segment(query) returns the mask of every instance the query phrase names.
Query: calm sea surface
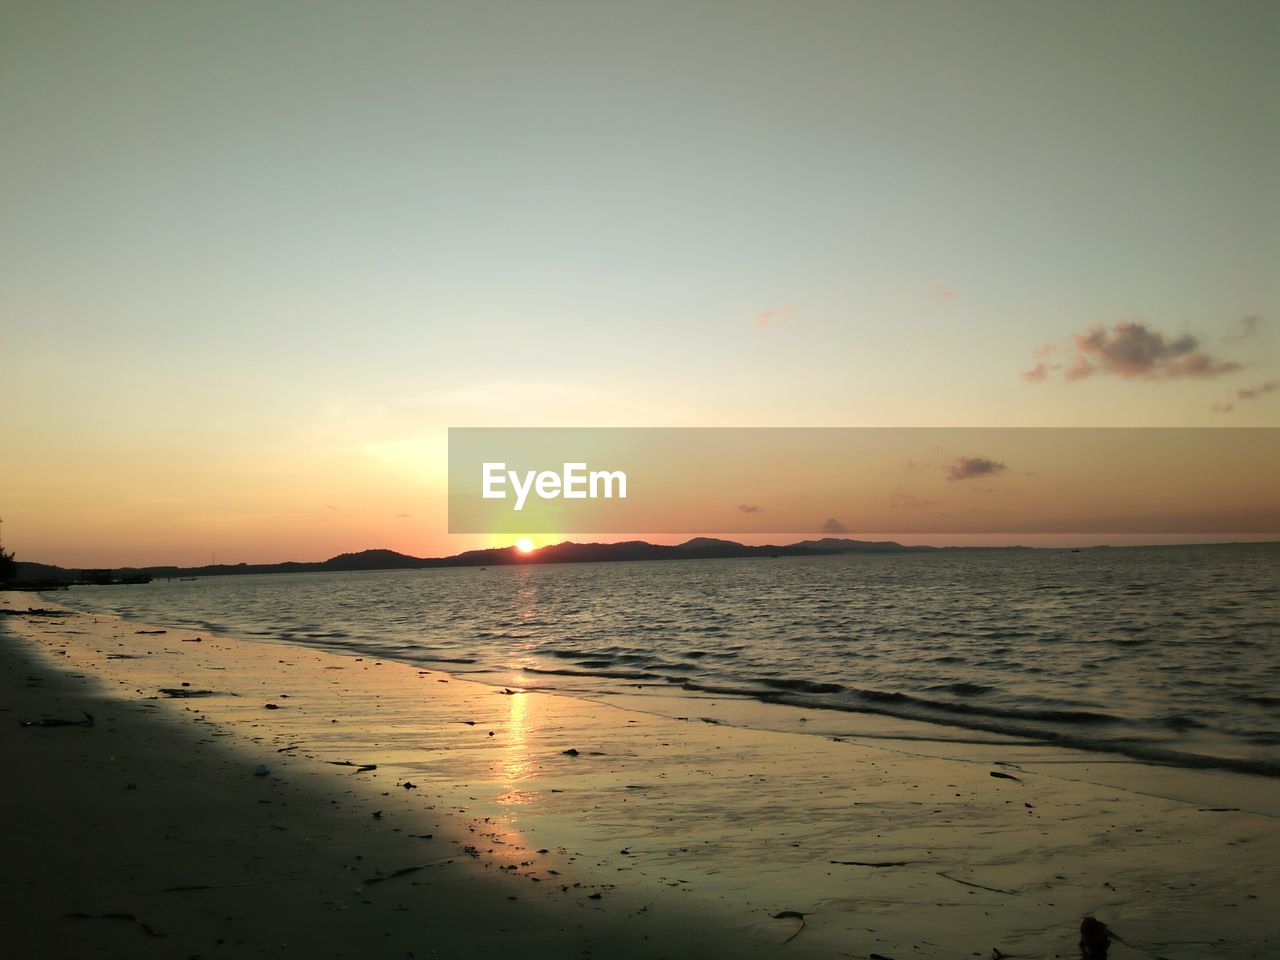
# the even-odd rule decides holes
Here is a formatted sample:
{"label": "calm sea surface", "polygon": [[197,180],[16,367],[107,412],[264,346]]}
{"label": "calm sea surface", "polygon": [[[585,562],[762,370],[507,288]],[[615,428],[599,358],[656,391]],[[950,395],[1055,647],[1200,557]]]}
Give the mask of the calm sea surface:
{"label": "calm sea surface", "polygon": [[380,572],[219,577],[131,586],[75,588],[54,598],[84,610],[110,611],[137,620],[275,640],[432,666],[506,684],[520,668],[528,685],[599,690],[602,684],[749,697],[811,708],[889,715],[1028,737],[1177,764],[1227,767],[1280,777],[1280,546],[1276,545],[1061,551],[975,551],[748,560],[672,561]]}

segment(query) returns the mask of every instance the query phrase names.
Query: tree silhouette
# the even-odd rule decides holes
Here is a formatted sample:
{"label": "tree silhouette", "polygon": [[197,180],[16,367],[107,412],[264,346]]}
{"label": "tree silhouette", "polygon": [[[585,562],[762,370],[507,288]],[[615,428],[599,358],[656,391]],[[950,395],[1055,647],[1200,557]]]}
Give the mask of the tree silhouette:
{"label": "tree silhouette", "polygon": [[17,564],[12,552],[7,552],[0,548],[0,582],[4,582],[12,579],[16,576],[17,570]]}

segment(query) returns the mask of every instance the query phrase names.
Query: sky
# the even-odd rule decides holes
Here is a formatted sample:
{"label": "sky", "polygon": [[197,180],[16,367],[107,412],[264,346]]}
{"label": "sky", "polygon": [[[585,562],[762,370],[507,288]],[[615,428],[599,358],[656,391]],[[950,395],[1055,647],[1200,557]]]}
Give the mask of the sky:
{"label": "sky", "polygon": [[367,546],[438,555],[490,542],[446,533],[446,429],[451,426],[1280,426],[1280,99],[1280,22],[1272,2],[830,2],[114,3],[8,0],[0,11],[0,531],[19,558],[74,566],[318,559]]}

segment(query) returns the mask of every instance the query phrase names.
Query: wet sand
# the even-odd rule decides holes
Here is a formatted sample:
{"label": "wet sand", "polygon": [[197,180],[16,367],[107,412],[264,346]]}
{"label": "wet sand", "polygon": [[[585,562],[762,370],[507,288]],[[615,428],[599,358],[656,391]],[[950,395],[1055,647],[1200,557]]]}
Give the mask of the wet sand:
{"label": "wet sand", "polygon": [[[9,867],[0,883],[0,912],[21,956],[342,956],[750,957],[1075,957],[1081,916],[1092,913],[1118,933],[1111,957],[1267,957],[1280,949],[1280,793],[1267,778],[1152,766],[992,737],[966,743],[867,719],[700,697],[612,697],[606,702],[471,682],[407,665],[172,629],[159,633],[114,617],[0,617],[1,740],[10,778],[0,806],[10,837]],[[93,713],[93,726],[20,726],[19,721],[80,718]]]}

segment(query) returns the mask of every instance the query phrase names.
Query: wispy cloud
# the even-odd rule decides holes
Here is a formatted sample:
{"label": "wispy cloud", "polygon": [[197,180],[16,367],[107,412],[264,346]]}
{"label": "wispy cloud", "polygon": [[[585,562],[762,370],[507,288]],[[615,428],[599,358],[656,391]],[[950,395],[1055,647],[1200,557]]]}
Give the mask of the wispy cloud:
{"label": "wispy cloud", "polygon": [[1026,381],[1035,383],[1044,381],[1048,376],[1051,368],[1043,362],[1038,362],[1031,368],[1022,372],[1021,376]]}
{"label": "wispy cloud", "polygon": [[760,329],[774,328],[792,321],[796,318],[796,309],[788,304],[765,309],[755,315],[755,326]]}
{"label": "wispy cloud", "polygon": [[1237,391],[1237,397],[1242,400],[1254,400],[1267,393],[1273,392],[1280,388],[1280,381],[1274,380],[1269,380],[1255,387],[1249,388],[1242,388]]}
{"label": "wispy cloud", "polygon": [[1258,315],[1248,315],[1242,317],[1233,324],[1231,330],[1220,338],[1222,343],[1231,343],[1250,338],[1260,332],[1266,324],[1265,319]]}
{"label": "wispy cloud", "polygon": [[[1269,393],[1280,390],[1280,380],[1268,380],[1254,387],[1242,388],[1236,391],[1236,399],[1242,401],[1254,401]],[[1213,413],[1229,413],[1235,409],[1235,403],[1228,401],[1215,403],[1209,408]]]}
{"label": "wispy cloud", "polygon": [[986,457],[974,456],[959,456],[946,468],[947,480],[952,481],[958,481],[998,474],[1006,469],[1005,464]]}
{"label": "wispy cloud", "polygon": [[897,509],[920,509],[939,505],[938,501],[924,500],[907,491],[899,490],[889,499],[889,507]]}
{"label": "wispy cloud", "polygon": [[821,532],[828,534],[844,534],[849,533],[847,529],[841,522],[834,518],[829,518],[821,525]]}
{"label": "wispy cloud", "polygon": [[[1024,380],[1035,383],[1047,380],[1051,372],[1062,369],[1064,381],[1072,382],[1099,375],[1114,376],[1126,379],[1169,380],[1190,378],[1207,379],[1234,372],[1242,368],[1241,363],[1216,358],[1202,349],[1197,338],[1189,334],[1173,337],[1139,321],[1122,320],[1110,327],[1095,326],[1072,337],[1072,356],[1066,364],[1048,364],[1041,360],[1021,374]],[[1048,343],[1034,352],[1036,357],[1043,358],[1056,350]]]}
{"label": "wispy cloud", "polygon": [[942,281],[938,281],[930,285],[928,289],[928,295],[930,299],[937,301],[950,301],[956,298],[956,292],[950,284]]}
{"label": "wispy cloud", "polygon": [[739,504],[737,510],[745,514],[755,514],[764,512],[759,506],[746,504]]}

